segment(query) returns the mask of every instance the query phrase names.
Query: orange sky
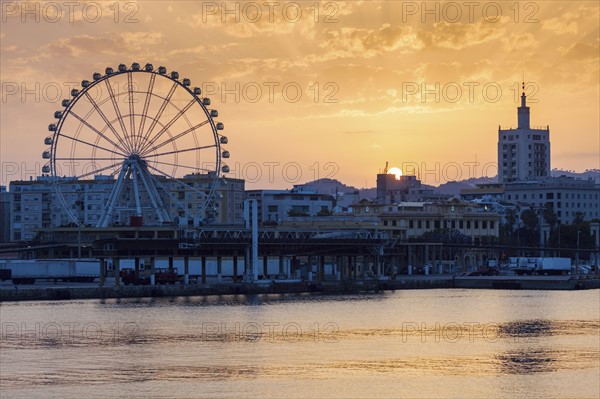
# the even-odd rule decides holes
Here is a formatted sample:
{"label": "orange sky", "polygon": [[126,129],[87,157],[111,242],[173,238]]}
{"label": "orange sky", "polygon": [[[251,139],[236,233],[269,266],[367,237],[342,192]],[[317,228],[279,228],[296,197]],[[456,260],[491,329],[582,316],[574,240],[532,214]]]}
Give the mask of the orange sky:
{"label": "orange sky", "polygon": [[225,15],[222,2],[111,1],[107,2],[2,2],[1,39],[1,71],[0,159],[2,166],[1,185],[39,173],[44,162],[41,157],[48,125],[72,86],[111,66],[136,62],[163,65],[210,92],[229,139],[231,177],[245,177],[249,188],[283,188],[319,177],[333,177],[357,187],[374,186],[376,173],[389,161],[391,166],[417,165],[425,183],[436,185],[445,181],[495,173],[497,126],[516,126],[517,88],[524,72],[528,85],[533,125],[551,125],[552,167],[578,171],[600,167],[599,86],[599,8],[597,2],[476,2],[472,7],[460,2],[429,2],[425,10],[420,2],[378,1],[302,2],[228,2]]}

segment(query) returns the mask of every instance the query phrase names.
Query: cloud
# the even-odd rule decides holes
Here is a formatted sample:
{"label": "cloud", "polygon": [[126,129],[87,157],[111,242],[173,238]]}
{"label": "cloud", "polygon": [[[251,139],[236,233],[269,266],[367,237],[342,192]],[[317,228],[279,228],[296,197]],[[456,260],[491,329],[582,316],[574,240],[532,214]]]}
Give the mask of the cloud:
{"label": "cloud", "polygon": [[153,45],[161,43],[163,37],[162,33],[158,32],[124,32],[119,35],[123,41],[125,45],[138,49],[144,46]]}
{"label": "cloud", "polygon": [[429,48],[446,48],[458,50],[493,40],[504,36],[505,30],[501,24],[507,20],[505,16],[503,20],[497,23],[489,23],[483,20],[476,23],[451,23],[444,21],[438,22],[433,24],[433,30],[429,31],[425,30],[419,30],[418,35],[419,39]]}
{"label": "cloud", "polygon": [[145,49],[149,45],[155,45],[162,42],[162,34],[157,32],[124,32],[118,35],[98,36],[93,36],[86,34],[63,38],[49,43],[43,47],[40,54],[41,58],[64,56],[78,57],[87,54],[124,54]]}
{"label": "cloud", "polygon": [[[176,22],[188,25],[195,29],[201,29],[223,33],[236,38],[254,39],[258,36],[269,37],[277,35],[287,35],[300,31],[304,40],[313,38],[317,31],[316,25],[329,14],[320,16],[315,9],[316,5],[312,3],[295,2],[285,3],[272,2],[268,3],[252,2],[216,2],[209,5],[203,5],[201,12],[192,13],[184,17],[178,17]],[[347,15],[351,13],[352,7],[349,3],[340,5],[332,2],[335,8],[335,15]],[[321,12],[324,6],[319,5]]]}
{"label": "cloud", "polygon": [[16,51],[17,47],[16,45],[8,45],[10,46],[1,47],[1,50],[4,52],[11,52]]}
{"label": "cloud", "polygon": [[574,20],[572,20],[573,14],[568,13],[560,18],[554,18],[547,20],[543,22],[542,29],[550,31],[560,35],[565,34],[577,34],[578,30],[578,23]]}
{"label": "cloud", "polygon": [[593,43],[578,42],[574,44],[567,49],[563,50],[565,57],[570,58],[577,60],[595,59],[597,60],[600,56],[599,40]]}
{"label": "cloud", "polygon": [[407,26],[392,26],[387,23],[376,29],[356,28],[348,28],[344,27],[338,30],[331,30],[326,33],[326,38],[320,47],[344,57],[355,57],[370,58],[383,53],[399,50],[403,52],[410,52],[423,47],[412,28]]}
{"label": "cloud", "polygon": [[523,33],[513,33],[508,36],[501,39],[504,46],[507,51],[515,50],[528,49],[533,49],[538,47],[539,43],[533,34],[529,32],[525,32]]}

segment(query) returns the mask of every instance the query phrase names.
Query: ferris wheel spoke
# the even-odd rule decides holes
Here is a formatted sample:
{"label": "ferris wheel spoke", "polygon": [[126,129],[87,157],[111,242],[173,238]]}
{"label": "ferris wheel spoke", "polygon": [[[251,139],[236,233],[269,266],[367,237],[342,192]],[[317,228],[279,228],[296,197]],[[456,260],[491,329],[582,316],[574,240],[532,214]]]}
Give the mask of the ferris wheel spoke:
{"label": "ferris wheel spoke", "polygon": [[200,146],[192,148],[189,148],[181,150],[177,150],[156,154],[152,154],[151,157],[156,157],[160,156],[173,154],[177,154],[185,152],[200,150],[205,149],[216,147],[216,144],[211,144],[213,145]]}
{"label": "ferris wheel spoke", "polygon": [[153,119],[148,131],[144,133],[144,142],[150,139],[151,134],[162,115],[167,106],[170,102],[173,95],[175,91],[178,86],[178,82],[174,82],[166,97],[164,98],[162,103],[156,115]]}
{"label": "ferris wheel spoke", "polygon": [[151,148],[144,151],[141,155],[144,155],[156,150],[171,142],[172,142],[186,135],[191,132],[192,132],[205,125],[210,121],[208,120],[205,121],[200,123],[184,131],[159,144],[158,144]]}
{"label": "ferris wheel spoke", "polygon": [[197,192],[195,193],[201,194],[205,197],[208,198],[208,194],[205,193],[205,190],[201,190],[190,185],[186,183],[179,179],[172,179],[174,180],[178,183],[184,186],[192,191]]}
{"label": "ferris wheel spoke", "polygon": [[135,128],[135,121],[134,104],[133,93],[132,72],[127,72],[128,86],[128,100],[129,106],[130,128],[130,134],[134,143],[134,149],[135,147],[135,140],[136,142],[135,135],[136,135]]}
{"label": "ferris wheel spoke", "polygon": [[174,166],[178,168],[180,167],[182,168],[195,170],[208,172],[212,172],[212,170],[205,168],[204,168],[193,166],[184,165],[179,163],[171,163],[159,161],[148,161],[154,164],[158,164],[168,166]]}
{"label": "ferris wheel spoke", "polygon": [[194,218],[194,215],[190,213],[185,205],[185,204],[178,200],[176,196],[166,187],[161,183],[153,176],[150,173],[150,177],[156,186],[160,187],[171,199],[174,202],[180,207],[189,218]]}
{"label": "ferris wheel spoke", "polygon": [[151,98],[152,98],[150,94],[152,93],[155,81],[156,74],[151,74],[150,80],[149,82],[144,105],[139,128],[138,130],[140,137],[139,142],[141,146],[144,141],[142,137],[142,133],[144,132],[145,123],[147,118],[147,114]]}
{"label": "ferris wheel spoke", "polygon": [[149,168],[155,171],[161,175],[168,178],[169,179],[175,181],[180,184],[186,187],[195,192],[200,193],[208,197],[208,195],[203,191],[205,190],[200,190],[184,182],[180,179],[175,178],[160,170],[150,165],[148,165]]}
{"label": "ferris wheel spoke", "polygon": [[[106,116],[102,111],[100,107],[87,91],[85,93],[86,97],[90,102],[98,114],[103,120],[108,128],[112,131],[116,138],[126,146],[127,146],[128,143],[118,134],[116,130]],[[126,149],[129,151],[132,149],[128,148]],[[123,148],[122,151],[126,152]]]}
{"label": "ferris wheel spoke", "polygon": [[166,131],[183,115],[187,112],[192,105],[196,103],[195,98],[183,108],[165,125],[162,128],[147,144],[143,146],[142,151],[148,147],[154,144],[164,133]]}
{"label": "ferris wheel spoke", "polygon": [[99,145],[90,143],[62,133],[61,132],[60,137],[62,137],[67,138],[80,143],[99,149],[118,155],[125,157],[127,157],[127,155],[123,154],[123,153],[108,149]]}
{"label": "ferris wheel spoke", "polygon": [[122,152],[127,153],[128,151],[118,144],[103,134],[101,131],[94,127],[90,124],[84,119],[71,110],[70,114],[77,119],[86,126],[100,136],[117,148],[121,150]]}
{"label": "ferris wheel spoke", "polygon": [[[117,162],[108,166],[88,172],[84,174],[73,177],[78,180],[85,177],[113,168],[122,163],[123,162]],[[114,172],[113,174],[110,175],[114,175]]]}
{"label": "ferris wheel spoke", "polygon": [[123,133],[125,141],[127,141],[129,148],[133,148],[131,140],[131,135],[128,135],[119,106],[118,106],[114,92],[107,79],[105,81],[109,94],[109,96],[113,105],[115,112]]}

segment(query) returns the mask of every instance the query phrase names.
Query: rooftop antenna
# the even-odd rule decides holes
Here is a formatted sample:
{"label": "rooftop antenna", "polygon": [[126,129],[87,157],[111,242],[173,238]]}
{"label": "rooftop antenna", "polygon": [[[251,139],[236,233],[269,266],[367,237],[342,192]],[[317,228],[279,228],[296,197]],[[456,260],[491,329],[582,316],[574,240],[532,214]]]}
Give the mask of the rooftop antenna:
{"label": "rooftop antenna", "polygon": [[384,174],[387,174],[388,170],[388,161],[386,161],[385,167],[383,171]]}

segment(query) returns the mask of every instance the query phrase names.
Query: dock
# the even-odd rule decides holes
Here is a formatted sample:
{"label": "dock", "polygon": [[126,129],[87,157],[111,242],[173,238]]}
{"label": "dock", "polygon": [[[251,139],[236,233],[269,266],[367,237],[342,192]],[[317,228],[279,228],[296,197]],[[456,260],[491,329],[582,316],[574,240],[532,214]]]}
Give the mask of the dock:
{"label": "dock", "polygon": [[299,293],[350,294],[368,292],[380,292],[398,290],[427,289],[487,289],[540,290],[565,290],[600,289],[600,276],[591,275],[587,276],[489,276],[412,275],[414,276],[400,276],[392,280],[354,280],[332,281],[288,281],[284,280],[262,281],[256,283],[232,282],[219,282],[200,284],[153,285],[133,286],[117,286],[107,287],[59,284],[39,287],[35,285],[20,286],[4,285],[0,286],[0,302],[15,301],[104,299],[115,298],[176,297],[222,295],[288,294]]}

